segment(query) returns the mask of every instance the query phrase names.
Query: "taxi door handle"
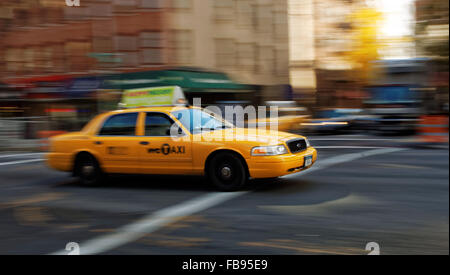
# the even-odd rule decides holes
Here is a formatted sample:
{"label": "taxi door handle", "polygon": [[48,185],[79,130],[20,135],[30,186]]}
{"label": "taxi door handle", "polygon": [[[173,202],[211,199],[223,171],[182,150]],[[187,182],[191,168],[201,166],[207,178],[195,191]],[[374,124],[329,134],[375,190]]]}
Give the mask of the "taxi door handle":
{"label": "taxi door handle", "polygon": [[139,143],[142,145],[149,145],[149,142],[143,141]]}
{"label": "taxi door handle", "polygon": [[104,144],[100,141],[98,141],[94,142],[95,145],[99,145]]}

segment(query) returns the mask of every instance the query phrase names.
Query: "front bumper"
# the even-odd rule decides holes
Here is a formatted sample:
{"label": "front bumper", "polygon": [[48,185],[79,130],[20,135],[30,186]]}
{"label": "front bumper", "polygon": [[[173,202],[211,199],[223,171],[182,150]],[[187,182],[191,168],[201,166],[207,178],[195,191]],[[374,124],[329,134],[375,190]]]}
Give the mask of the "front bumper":
{"label": "front bumper", "polygon": [[310,146],[307,150],[296,154],[292,154],[277,156],[273,156],[259,157],[255,156],[250,158],[247,162],[251,179],[252,178],[271,178],[278,177],[299,172],[307,169],[312,166],[304,167],[304,162],[305,156],[313,155],[313,165],[317,159],[317,150]]}

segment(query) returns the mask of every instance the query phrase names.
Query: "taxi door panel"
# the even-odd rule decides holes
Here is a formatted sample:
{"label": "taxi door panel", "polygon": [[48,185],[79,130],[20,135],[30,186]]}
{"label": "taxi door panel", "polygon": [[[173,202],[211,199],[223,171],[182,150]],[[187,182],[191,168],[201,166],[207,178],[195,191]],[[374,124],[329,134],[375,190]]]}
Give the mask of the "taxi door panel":
{"label": "taxi door panel", "polygon": [[138,173],[139,157],[138,151],[136,148],[140,141],[135,137],[130,137],[127,139],[115,137],[97,137],[95,145],[96,150],[101,157],[102,167],[107,173]]}
{"label": "taxi door panel", "polygon": [[144,132],[141,141],[139,150],[140,154],[141,173],[156,174],[192,174],[192,150],[190,135],[184,135],[182,131],[180,137],[171,137],[170,132],[173,127],[178,128],[176,123],[166,113],[157,113],[147,112],[144,121]]}
{"label": "taxi door panel", "polygon": [[138,113],[127,113],[112,116],[105,121],[97,136],[94,137],[94,147],[101,159],[102,167],[107,173],[138,173],[139,157],[138,149],[140,138],[136,134],[136,129]]}

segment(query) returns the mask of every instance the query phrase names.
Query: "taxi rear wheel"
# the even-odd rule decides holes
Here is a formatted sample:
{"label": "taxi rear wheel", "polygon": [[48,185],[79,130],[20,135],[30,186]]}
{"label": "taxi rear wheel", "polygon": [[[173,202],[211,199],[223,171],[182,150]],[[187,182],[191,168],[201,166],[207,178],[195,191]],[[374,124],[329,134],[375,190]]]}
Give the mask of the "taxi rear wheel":
{"label": "taxi rear wheel", "polygon": [[76,172],[75,170],[76,176],[80,179],[80,183],[84,186],[95,186],[99,185],[103,177],[102,172],[98,163],[94,157],[88,154],[83,154],[77,158],[75,165],[76,165]]}
{"label": "taxi rear wheel", "polygon": [[246,167],[243,162],[239,157],[232,153],[224,152],[225,153],[220,153],[213,157],[210,161],[207,170],[207,174],[211,182],[219,189],[223,191],[234,191],[239,189],[244,186],[248,179],[248,174],[246,170]]}

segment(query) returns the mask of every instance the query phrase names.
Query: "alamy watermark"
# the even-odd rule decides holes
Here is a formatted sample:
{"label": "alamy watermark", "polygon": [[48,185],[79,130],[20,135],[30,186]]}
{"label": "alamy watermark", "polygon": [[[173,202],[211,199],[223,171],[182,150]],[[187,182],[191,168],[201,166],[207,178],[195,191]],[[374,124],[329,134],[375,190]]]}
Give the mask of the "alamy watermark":
{"label": "alamy watermark", "polygon": [[[68,252],[67,255],[81,255],[81,251],[80,246],[77,242],[70,242],[66,244],[65,250]],[[377,242],[370,242],[366,244],[365,250],[369,252],[368,255],[381,255],[380,246]]]}
{"label": "alamy watermark", "polygon": [[66,5],[69,7],[79,7],[81,5],[80,0],[65,0]]}
{"label": "alamy watermark", "polygon": [[78,243],[74,242],[70,242],[66,244],[65,250],[69,252],[68,253],[67,255],[80,255],[80,247]]}
{"label": "alamy watermark", "polygon": [[367,254],[369,255],[380,255],[381,251],[380,249],[380,245],[376,242],[369,242],[371,243],[367,243],[365,250],[370,252]]}
{"label": "alamy watermark", "polygon": [[211,105],[202,109],[201,98],[193,98],[193,108],[189,109],[181,110],[175,107],[171,112],[180,124],[174,123],[170,129],[170,136],[175,141],[188,141],[192,137],[184,133],[187,131],[182,131],[181,126],[192,134],[193,141],[204,141],[208,142],[217,141],[255,141],[275,144],[279,142],[278,122],[278,106],[273,106],[269,107],[263,106],[256,107],[251,105],[247,106],[226,106],[222,107]]}

